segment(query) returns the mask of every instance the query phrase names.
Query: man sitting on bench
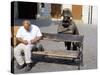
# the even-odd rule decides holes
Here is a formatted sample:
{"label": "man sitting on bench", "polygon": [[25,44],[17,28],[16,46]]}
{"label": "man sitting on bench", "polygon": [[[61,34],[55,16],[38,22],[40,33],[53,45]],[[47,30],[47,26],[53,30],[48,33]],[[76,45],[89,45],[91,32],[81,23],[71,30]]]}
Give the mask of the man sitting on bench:
{"label": "man sitting on bench", "polygon": [[[17,68],[20,69],[24,68],[26,66],[25,72],[26,71],[27,71],[31,70],[32,66],[31,55],[31,51],[33,47],[35,47],[39,40],[41,39],[42,35],[39,28],[35,25],[31,25],[30,21],[28,20],[24,20],[22,24],[24,25],[20,27],[16,35],[16,37],[18,41],[19,42],[20,42],[14,49],[14,56],[17,62]],[[21,54],[22,50],[23,51],[25,55],[24,54],[25,58],[24,60]]]}

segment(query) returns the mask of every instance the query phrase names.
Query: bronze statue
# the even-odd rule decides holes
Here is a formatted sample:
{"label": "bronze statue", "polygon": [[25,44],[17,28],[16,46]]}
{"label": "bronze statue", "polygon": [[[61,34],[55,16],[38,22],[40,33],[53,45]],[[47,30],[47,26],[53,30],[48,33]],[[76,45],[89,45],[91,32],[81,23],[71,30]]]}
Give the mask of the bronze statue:
{"label": "bronze statue", "polygon": [[[63,19],[61,23],[62,24],[58,26],[58,31],[57,29],[58,33],[59,34],[66,34],[79,35],[78,29],[77,29],[76,25],[72,19],[72,14],[70,10],[69,9],[65,9],[65,11],[64,9],[62,13]],[[71,50],[71,42],[66,42],[65,40],[65,47],[67,47],[67,50]],[[77,43],[73,42],[72,41],[73,49],[73,50],[77,50]]]}

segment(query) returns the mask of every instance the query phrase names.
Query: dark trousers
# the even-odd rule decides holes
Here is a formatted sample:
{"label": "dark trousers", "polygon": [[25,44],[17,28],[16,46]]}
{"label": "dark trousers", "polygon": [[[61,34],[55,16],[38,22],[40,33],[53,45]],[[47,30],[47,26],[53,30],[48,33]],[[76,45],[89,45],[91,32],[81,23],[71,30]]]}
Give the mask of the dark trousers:
{"label": "dark trousers", "polygon": [[77,44],[73,42],[67,42],[63,42],[65,43],[65,47],[67,47],[67,50],[71,50],[71,43],[72,43],[72,50],[77,50]]}
{"label": "dark trousers", "polygon": [[[66,51],[67,50],[71,50],[71,43],[72,43],[72,50],[77,50],[77,46],[78,48],[77,43],[74,42],[63,42],[65,43],[65,47],[67,47]],[[62,32],[58,32],[58,34],[64,34]]]}

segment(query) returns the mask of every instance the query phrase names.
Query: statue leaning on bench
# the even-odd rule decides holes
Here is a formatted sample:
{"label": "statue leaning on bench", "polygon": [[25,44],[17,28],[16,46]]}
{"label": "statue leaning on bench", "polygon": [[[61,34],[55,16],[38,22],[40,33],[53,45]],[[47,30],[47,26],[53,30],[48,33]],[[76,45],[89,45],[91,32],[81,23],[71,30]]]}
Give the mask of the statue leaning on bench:
{"label": "statue leaning on bench", "polygon": [[[24,20],[22,24],[24,25],[22,26],[18,29],[17,35],[16,33],[16,37],[18,41],[19,42],[20,42],[14,49],[14,56],[17,62],[17,66],[15,66],[19,69],[21,69],[25,67],[26,65],[25,71],[27,71],[31,70],[32,66],[31,54],[31,50],[35,47],[37,46],[37,44],[42,37],[42,33],[40,31],[39,27],[38,27],[35,25],[31,25],[31,24],[29,20]],[[21,54],[22,50],[24,53],[24,58],[25,56],[24,60]]]}
{"label": "statue leaning on bench", "polygon": [[[79,35],[78,29],[77,28],[75,24],[72,19],[72,14],[70,10],[68,9],[64,9],[62,13],[63,19],[61,23],[58,27],[58,31],[57,29],[58,34],[66,34]],[[77,50],[77,47],[78,43],[72,42],[65,42],[66,51],[67,50],[72,50],[70,49],[74,50]]]}

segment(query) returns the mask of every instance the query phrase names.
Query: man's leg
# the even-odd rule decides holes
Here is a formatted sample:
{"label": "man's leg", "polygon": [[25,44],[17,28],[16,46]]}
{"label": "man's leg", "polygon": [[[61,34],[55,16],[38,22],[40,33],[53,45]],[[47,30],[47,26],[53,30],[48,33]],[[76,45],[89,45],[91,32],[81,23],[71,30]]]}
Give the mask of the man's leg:
{"label": "man's leg", "polygon": [[73,50],[77,50],[77,48],[78,44],[77,46],[78,43],[73,42]]}
{"label": "man's leg", "polygon": [[32,67],[32,63],[31,56],[31,51],[33,46],[31,46],[27,45],[24,49],[25,57],[25,61],[27,65],[25,71],[30,71]]}
{"label": "man's leg", "polygon": [[25,46],[24,44],[20,44],[14,48],[14,56],[18,64],[19,65],[20,65],[19,69],[23,68],[24,66],[24,60],[21,54],[22,51]]}
{"label": "man's leg", "polygon": [[32,62],[31,59],[31,53],[32,47],[29,46],[25,46],[24,50],[25,56],[25,62],[27,63],[31,63]]}

